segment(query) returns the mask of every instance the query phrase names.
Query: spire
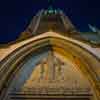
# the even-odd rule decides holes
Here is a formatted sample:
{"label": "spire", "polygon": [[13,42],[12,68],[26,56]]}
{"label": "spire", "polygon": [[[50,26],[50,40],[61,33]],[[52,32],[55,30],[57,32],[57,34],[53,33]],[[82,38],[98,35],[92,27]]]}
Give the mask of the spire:
{"label": "spire", "polygon": [[96,27],[95,27],[90,24],[88,24],[89,27],[92,32],[97,32],[98,31]]}
{"label": "spire", "polygon": [[89,27],[91,31],[97,33],[100,37],[100,29],[96,28],[98,27],[93,26],[90,24],[88,24]]}
{"label": "spire", "polygon": [[[49,6],[48,9],[44,10],[40,10],[34,17],[26,30],[27,33],[30,33],[34,35],[35,36],[38,34],[44,33],[50,31],[62,33],[64,35],[67,33],[65,32],[71,33],[71,34],[76,32],[76,28],[74,26],[71,22],[69,18],[64,14],[62,10],[58,9],[54,9],[52,6]],[[48,0],[48,3],[51,5],[54,3],[50,1],[55,1],[53,0]]]}

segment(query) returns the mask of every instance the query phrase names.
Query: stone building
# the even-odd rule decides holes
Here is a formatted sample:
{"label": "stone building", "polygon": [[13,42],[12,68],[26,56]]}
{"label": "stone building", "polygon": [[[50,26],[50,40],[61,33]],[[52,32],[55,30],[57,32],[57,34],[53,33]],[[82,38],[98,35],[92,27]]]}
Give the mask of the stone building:
{"label": "stone building", "polygon": [[4,47],[0,47],[0,100],[100,100],[100,51],[99,46],[95,48],[96,44],[92,44],[89,40],[81,35],[81,34],[75,27],[66,15],[60,10],[50,9],[46,9],[48,10],[42,10],[37,13],[33,18],[27,29],[25,30],[17,40],[9,44]]}

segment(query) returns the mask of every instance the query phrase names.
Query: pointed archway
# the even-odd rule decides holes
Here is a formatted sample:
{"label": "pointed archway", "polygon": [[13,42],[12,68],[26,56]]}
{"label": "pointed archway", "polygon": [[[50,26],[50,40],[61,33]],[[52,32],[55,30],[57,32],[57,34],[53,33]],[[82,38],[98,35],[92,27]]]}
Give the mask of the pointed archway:
{"label": "pointed archway", "polygon": [[[99,67],[100,63],[99,60],[90,53],[85,49],[74,43],[65,39],[60,38],[53,36],[45,36],[47,37],[38,38],[40,39],[31,42],[27,44],[20,48],[19,48],[10,55],[9,59],[5,59],[6,63],[6,64],[2,62],[1,66],[5,67],[4,68],[0,74],[2,75],[0,86],[1,92],[2,90],[1,95],[2,93],[1,97],[4,96],[8,96],[9,91],[9,87],[13,87],[10,85],[13,83],[12,78],[14,81],[15,77],[15,76],[19,78],[17,79],[20,79],[20,77],[18,77],[18,73],[22,70],[20,69],[25,69],[23,66],[23,64],[27,61],[29,57],[27,56],[31,56],[33,53],[33,57],[36,57],[34,56],[39,55],[44,52],[51,51],[51,47],[53,51],[56,52],[61,55],[64,59],[68,59],[73,65],[86,79],[84,82],[86,82],[87,79],[90,85],[89,87],[93,94],[92,94],[95,99],[99,100],[99,95],[100,91],[98,87],[98,73],[94,72],[96,71],[92,69],[95,67]],[[14,88],[19,88],[20,85],[15,85],[16,87]],[[26,75],[28,73],[26,69],[26,71],[27,72],[22,75]],[[88,61],[88,59],[95,62],[92,62]],[[43,56],[39,56],[40,59],[41,58]],[[59,61],[63,62],[63,59]],[[1,74],[5,72],[5,75]],[[26,80],[22,81],[25,82],[26,82]],[[73,72],[72,70],[71,74]],[[78,73],[77,70],[76,73]],[[79,76],[81,75],[79,74],[78,74]],[[22,77],[21,79],[23,79]],[[21,85],[23,85],[22,83]],[[67,70],[66,71],[67,73]],[[77,81],[76,82],[77,84]]]}

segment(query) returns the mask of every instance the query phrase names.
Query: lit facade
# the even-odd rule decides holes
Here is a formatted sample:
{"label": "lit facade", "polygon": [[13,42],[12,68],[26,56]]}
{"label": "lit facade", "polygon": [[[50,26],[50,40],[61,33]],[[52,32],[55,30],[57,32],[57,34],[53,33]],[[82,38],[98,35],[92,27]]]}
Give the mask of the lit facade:
{"label": "lit facade", "polygon": [[92,50],[96,50],[89,45],[92,45],[90,41],[87,41],[87,39],[82,37],[81,33],[80,32],[76,30],[75,26],[71,23],[68,17],[64,15],[64,13],[60,10],[55,10],[49,9],[47,10],[41,10],[33,19],[28,27],[22,34],[20,38],[13,43],[9,45],[6,49],[2,47],[0,50],[1,54],[0,59],[1,59],[0,66],[0,100],[42,100],[46,99],[47,100],[51,99],[52,100],[56,99],[63,100],[100,100],[100,56],[96,53],[100,51],[95,52]]}

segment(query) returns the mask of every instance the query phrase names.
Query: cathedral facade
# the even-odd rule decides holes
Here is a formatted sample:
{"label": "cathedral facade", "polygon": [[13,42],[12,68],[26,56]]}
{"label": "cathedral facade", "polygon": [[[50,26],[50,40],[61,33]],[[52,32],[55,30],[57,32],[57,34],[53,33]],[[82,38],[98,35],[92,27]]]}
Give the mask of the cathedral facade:
{"label": "cathedral facade", "polygon": [[15,42],[10,44],[6,49],[1,47],[0,52],[1,53],[0,60],[0,100],[100,100],[100,59],[96,54],[91,51],[91,43],[81,36],[80,32],[79,32],[71,22],[67,16],[60,10],[50,9],[46,9],[48,10],[42,10],[37,13],[32,20],[28,27]]}

